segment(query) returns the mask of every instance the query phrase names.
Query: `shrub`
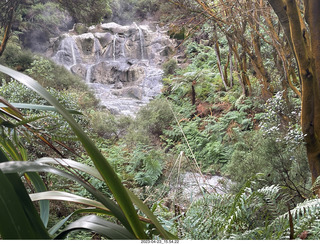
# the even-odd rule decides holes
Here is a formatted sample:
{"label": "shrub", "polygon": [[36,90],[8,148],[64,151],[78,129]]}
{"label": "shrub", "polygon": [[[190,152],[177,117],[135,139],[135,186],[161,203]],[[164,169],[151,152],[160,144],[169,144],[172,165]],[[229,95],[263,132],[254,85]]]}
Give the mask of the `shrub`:
{"label": "shrub", "polygon": [[169,60],[163,64],[162,69],[163,67],[164,75],[167,75],[165,76],[170,75],[171,75],[175,73],[175,72],[178,67],[177,62],[175,59],[171,59]]}
{"label": "shrub", "polygon": [[252,132],[243,133],[241,139],[235,144],[233,153],[230,162],[227,166],[227,171],[230,176],[232,181],[237,182],[238,186],[242,184],[256,173],[262,173],[267,184],[279,184],[288,188],[293,196],[298,201],[302,199],[306,196],[310,195],[310,179],[306,154],[305,147],[303,144],[297,145],[294,150],[287,144],[283,142],[279,142],[277,138],[270,136],[266,136],[260,131],[250,131]]}
{"label": "shrub", "polygon": [[119,139],[124,136],[128,128],[132,122],[132,118],[124,116],[115,116],[109,113],[109,112],[99,110],[97,111],[90,111],[88,115],[90,118],[90,122],[91,120],[90,126],[93,130],[99,136],[107,139],[111,139],[115,140]]}
{"label": "shrub", "polygon": [[[74,143],[74,137],[69,126],[57,112],[51,111],[29,110],[24,110],[23,113],[27,118],[42,117],[42,119],[32,122],[33,126],[42,128],[42,132],[50,134],[52,141],[56,140],[71,141],[75,149],[77,144]],[[14,103],[22,103],[44,105],[49,105],[47,101],[42,98],[41,96],[30,90],[25,86],[14,80],[9,82],[3,81],[0,87],[0,92],[2,96],[7,97],[9,102]],[[77,103],[77,94],[59,91],[50,87],[49,91],[62,105],[69,109],[80,111],[80,107]],[[32,141],[26,140],[25,143],[32,155],[44,156],[48,156],[48,151],[41,145],[32,146]],[[87,127],[89,121],[84,116],[78,115],[74,115],[75,119],[83,126]],[[68,150],[62,148],[62,152],[68,153]]]}
{"label": "shrub", "polygon": [[34,60],[34,56],[30,51],[22,50],[20,46],[18,44],[12,43],[8,43],[8,44],[3,54],[0,59],[0,63],[15,69],[19,71],[23,71],[31,67],[31,64]]}
{"label": "shrub", "polygon": [[153,100],[144,107],[140,109],[134,121],[130,126],[128,130],[128,134],[126,135],[126,139],[128,143],[135,144],[140,141],[143,144],[148,144],[148,142],[152,142],[158,138],[163,133],[164,129],[169,128],[170,124],[173,119],[173,115],[168,105],[167,99],[162,98]]}

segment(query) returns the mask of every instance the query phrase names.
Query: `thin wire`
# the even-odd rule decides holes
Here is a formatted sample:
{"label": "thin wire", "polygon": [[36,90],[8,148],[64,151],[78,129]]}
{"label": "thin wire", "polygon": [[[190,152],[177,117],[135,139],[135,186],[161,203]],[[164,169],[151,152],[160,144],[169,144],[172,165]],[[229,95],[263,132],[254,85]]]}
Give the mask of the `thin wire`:
{"label": "thin wire", "polygon": [[182,133],[185,140],[187,144],[188,148],[189,149],[195,164],[201,176],[204,177],[201,171],[201,169],[197,161],[192,149],[191,148],[187,138],[186,137],[186,136],[176,116],[173,110],[171,105],[167,99],[166,97],[167,104],[168,102],[169,107],[172,112],[177,123],[181,132]]}

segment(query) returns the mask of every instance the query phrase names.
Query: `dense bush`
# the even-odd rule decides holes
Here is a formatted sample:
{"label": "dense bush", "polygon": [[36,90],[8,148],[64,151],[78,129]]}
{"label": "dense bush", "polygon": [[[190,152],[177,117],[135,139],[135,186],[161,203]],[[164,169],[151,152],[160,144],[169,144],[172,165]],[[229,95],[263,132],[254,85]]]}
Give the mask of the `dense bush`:
{"label": "dense bush", "polygon": [[163,67],[164,75],[170,75],[175,73],[177,68],[178,68],[177,63],[178,62],[174,59],[171,59],[169,60],[163,64],[162,69]]}
{"label": "dense bush", "polygon": [[173,115],[171,110],[169,109],[168,102],[164,97],[160,99],[156,99],[152,101],[147,105],[139,110],[133,123],[129,126],[126,138],[128,145],[135,145],[139,142],[146,145],[151,144],[159,140],[159,136],[162,135],[163,131],[170,126],[170,124],[173,120]]}
{"label": "dense bush", "polygon": [[264,112],[256,114],[256,118],[260,123],[260,130],[256,130],[244,133],[240,133],[230,162],[228,165],[228,169],[231,179],[242,184],[253,175],[257,173],[264,173],[266,182],[270,185],[277,184],[289,188],[292,195],[300,200],[309,195],[311,186],[307,159],[303,136],[298,121],[300,110],[300,104],[296,102],[291,103],[291,109],[288,109],[287,102],[283,99],[282,92],[278,92],[274,97],[268,100],[264,106]]}
{"label": "dense bush", "polygon": [[[55,140],[62,141],[71,141],[74,149],[77,149],[77,145],[74,141],[74,136],[68,124],[62,119],[61,115],[56,112],[52,111],[30,110],[23,110],[24,115],[28,118],[40,118],[32,123],[31,124],[37,128],[42,128],[42,133],[49,134],[52,142]],[[0,88],[0,92],[10,103],[20,103],[44,105],[50,105],[44,99],[34,92],[30,90],[22,84],[14,80],[7,82],[3,80]],[[59,102],[68,109],[79,111],[82,111],[77,102],[77,94],[64,91],[59,91],[50,87],[49,92],[58,99]],[[30,156],[46,156],[51,155],[52,152],[42,145],[39,145],[33,146],[32,139],[30,142],[30,138],[24,143],[30,151]],[[87,128],[89,121],[82,115],[74,115],[78,123]],[[62,152],[64,153],[68,153],[67,149],[63,147]]]}
{"label": "dense bush", "polygon": [[31,67],[31,65],[34,60],[34,53],[33,55],[30,51],[22,50],[21,47],[17,44],[12,42],[7,45],[7,46],[3,54],[0,58],[0,63],[7,66],[11,67],[19,71],[23,71]]}

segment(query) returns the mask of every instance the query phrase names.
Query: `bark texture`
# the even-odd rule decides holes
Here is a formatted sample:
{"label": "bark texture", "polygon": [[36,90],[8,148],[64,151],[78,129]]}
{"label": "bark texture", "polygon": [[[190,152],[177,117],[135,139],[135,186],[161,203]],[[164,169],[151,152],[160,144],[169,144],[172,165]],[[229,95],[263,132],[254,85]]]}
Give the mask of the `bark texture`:
{"label": "bark texture", "polygon": [[320,31],[319,27],[320,21],[320,2],[317,0],[304,0],[304,7],[305,11],[304,20],[301,11],[302,7],[300,1],[292,0],[267,0],[273,8],[279,19],[296,58],[299,70],[299,74],[302,87],[301,98],[302,96],[302,107],[301,120],[302,130],[305,135],[308,159],[313,183],[320,175],[320,91]]}

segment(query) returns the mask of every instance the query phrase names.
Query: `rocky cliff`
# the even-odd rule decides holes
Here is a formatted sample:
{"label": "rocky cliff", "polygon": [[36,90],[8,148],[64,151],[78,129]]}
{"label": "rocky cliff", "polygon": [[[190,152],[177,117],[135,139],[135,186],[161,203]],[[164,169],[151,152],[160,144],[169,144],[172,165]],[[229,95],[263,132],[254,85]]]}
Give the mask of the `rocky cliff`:
{"label": "rocky cliff", "polygon": [[59,37],[51,40],[51,47],[48,53],[56,63],[63,65],[72,72],[82,77],[95,91],[98,97],[101,101],[101,105],[105,107],[115,114],[134,115],[138,108],[147,103],[155,96],[161,92],[162,82],[161,84],[162,74],[161,65],[169,56],[173,52],[174,46],[174,42],[160,28],[156,27],[153,29],[147,25],[137,25],[136,23],[126,26],[119,25],[115,23],[106,23],[84,29],[81,34],[76,33],[80,26],[75,26],[74,29]]}

